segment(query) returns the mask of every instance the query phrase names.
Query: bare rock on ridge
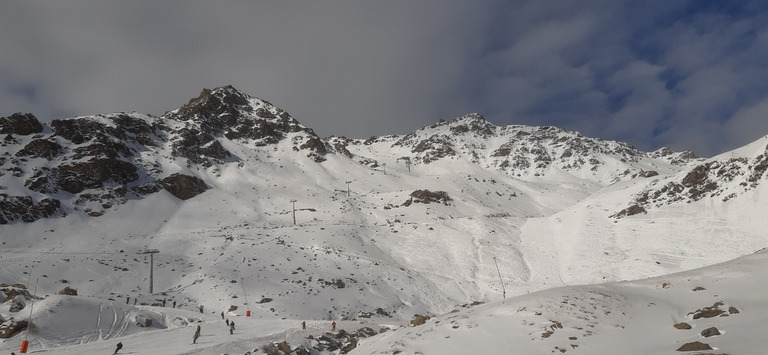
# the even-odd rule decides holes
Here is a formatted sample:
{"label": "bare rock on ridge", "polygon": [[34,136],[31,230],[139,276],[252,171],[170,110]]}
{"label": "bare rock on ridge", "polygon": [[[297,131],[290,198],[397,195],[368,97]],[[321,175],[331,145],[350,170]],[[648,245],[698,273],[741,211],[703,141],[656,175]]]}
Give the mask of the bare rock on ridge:
{"label": "bare rock on ridge", "polygon": [[202,193],[208,189],[208,187],[203,180],[198,177],[181,174],[174,174],[161,180],[160,181],[160,185],[166,190],[176,197],[182,200],[186,200],[196,196]]}

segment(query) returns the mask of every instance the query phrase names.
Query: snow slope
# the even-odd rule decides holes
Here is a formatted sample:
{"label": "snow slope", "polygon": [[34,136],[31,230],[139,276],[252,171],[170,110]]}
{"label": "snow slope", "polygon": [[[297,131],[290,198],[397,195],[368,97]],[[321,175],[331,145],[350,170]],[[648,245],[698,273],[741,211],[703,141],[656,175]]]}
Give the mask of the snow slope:
{"label": "snow slope", "polygon": [[[768,289],[765,283],[768,252],[763,251],[710,267],[643,280],[557,288],[472,307],[461,307],[455,312],[434,317],[422,326],[399,328],[362,342],[351,354],[448,354],[483,353],[534,354],[557,353],[595,354],[675,354],[686,343],[699,342],[707,344],[717,353],[740,354],[755,354],[764,353],[762,324],[768,321],[767,304],[763,296]],[[699,311],[713,306],[723,312],[714,317],[707,318]],[[721,335],[703,338],[701,332],[714,326]],[[689,324],[691,329],[676,329],[675,324]]]}
{"label": "snow slope", "polygon": [[[383,333],[360,341],[351,354],[460,354],[472,352],[500,352],[516,354],[563,353],[590,354],[676,354],[678,349],[688,343],[701,342],[712,348],[714,353],[757,354],[765,351],[761,341],[764,323],[768,320],[768,309],[763,295],[768,291],[765,281],[768,262],[768,252],[763,251],[705,268],[643,280],[556,288],[485,304],[457,306],[452,312],[435,316],[418,326],[371,320],[338,321],[337,332],[332,332],[328,320],[309,320],[305,331],[301,329],[301,319],[285,319],[245,317],[226,312],[226,320],[236,321],[236,331],[232,336],[218,314],[202,314],[189,310],[127,305],[120,301],[108,301],[98,298],[75,296],[50,296],[36,303],[33,318],[40,328],[29,336],[35,353],[54,352],[58,354],[94,354],[112,351],[118,341],[124,343],[124,353],[203,354],[239,354],[261,349],[265,344],[286,341],[293,346],[310,344],[322,334],[338,334],[340,330],[352,331],[363,327],[388,328]],[[138,314],[154,319],[152,328],[140,328],[131,322]],[[0,342],[0,351],[15,351],[19,342],[15,340]],[[202,337],[193,345],[191,339],[197,325],[201,326]],[[714,326],[720,335],[704,337],[701,332]],[[713,318],[700,311],[714,308]],[[683,323],[690,325],[689,329],[675,328]]]}

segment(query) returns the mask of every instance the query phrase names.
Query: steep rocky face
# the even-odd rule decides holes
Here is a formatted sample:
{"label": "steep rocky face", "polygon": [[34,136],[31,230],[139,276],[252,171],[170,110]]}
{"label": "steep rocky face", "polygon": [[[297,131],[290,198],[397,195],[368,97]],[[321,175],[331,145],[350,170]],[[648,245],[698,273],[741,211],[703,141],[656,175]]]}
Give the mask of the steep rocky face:
{"label": "steep rocky face", "polygon": [[160,179],[160,184],[164,189],[168,191],[173,195],[182,200],[186,200],[194,197],[202,193],[208,189],[208,187],[203,180],[198,177],[180,174],[172,174],[172,175],[161,180]]}
{"label": "steep rocky face", "polygon": [[86,189],[100,188],[109,183],[115,183],[123,185],[138,179],[137,168],[129,162],[113,159],[93,159],[89,161],[65,164],[58,166],[58,174],[53,173],[59,177],[58,185],[65,191],[72,193],[78,193]]}
{"label": "steep rocky face", "polygon": [[10,196],[0,192],[0,224],[6,224],[10,221],[20,220],[26,222],[32,222],[42,218],[46,218],[60,216],[65,215],[60,209],[60,201],[53,199],[43,199],[36,202],[29,196]]}
{"label": "steep rocky face", "polygon": [[[427,164],[448,157],[456,156],[461,146],[467,146],[465,137],[470,137],[478,139],[487,139],[495,134],[496,127],[485,120],[480,114],[470,114],[451,121],[442,121],[404,136],[395,142],[392,146],[408,147],[415,156],[411,157],[411,161],[416,164]],[[428,132],[433,134],[424,135]]]}
{"label": "steep rocky face", "polygon": [[15,156],[22,157],[27,156],[32,157],[43,158],[49,160],[58,155],[62,150],[62,146],[54,141],[46,139],[34,139],[22,149],[17,152]]}
{"label": "steep rocky face", "polygon": [[357,141],[344,137],[339,137],[333,136],[325,139],[326,144],[329,152],[333,152],[341,154],[349,158],[353,158],[353,155],[348,149],[349,144],[353,144]]}
{"label": "steep rocky face", "polygon": [[43,132],[43,127],[42,125],[35,116],[29,113],[16,113],[8,117],[0,117],[0,134],[20,135],[24,136]]}
{"label": "steep rocky face", "polygon": [[217,140],[222,136],[230,140],[245,140],[256,146],[264,146],[276,144],[285,139],[292,133],[304,133],[308,138],[308,142],[297,146],[297,150],[307,150],[310,157],[321,162],[327,151],[323,141],[310,129],[303,126],[286,112],[265,101],[253,98],[230,86],[225,86],[214,90],[204,89],[198,97],[191,100],[179,109],[168,113],[164,117],[169,119],[188,123],[185,127],[169,133],[180,138],[173,140],[174,155],[188,158],[192,163],[209,165],[230,156]]}
{"label": "steep rocky face", "polygon": [[[392,143],[392,147],[402,147],[410,150],[409,162],[415,164],[428,164],[443,159],[466,159],[473,163],[494,168],[514,177],[543,176],[555,170],[582,176],[604,176],[602,183],[608,184],[621,180],[652,176],[659,171],[646,171],[646,162],[653,160],[670,165],[685,166],[701,160],[690,152],[676,153],[667,148],[651,153],[642,152],[626,143],[589,138],[577,133],[549,126],[534,127],[513,125],[498,127],[486,121],[480,114],[470,114],[451,121],[442,121],[401,137]],[[373,144],[382,142],[382,137],[371,137],[361,144]],[[612,172],[617,167],[623,168],[619,174]]]}
{"label": "steep rocky face", "polygon": [[[124,203],[131,198],[126,192],[141,178],[152,181],[161,178],[163,173],[156,162],[142,160],[142,155],[156,150],[165,143],[167,128],[152,117],[136,114],[119,113],[110,115],[102,115],[53,120],[49,134],[42,134],[44,126],[37,127],[31,115],[14,115],[2,122],[14,130],[9,135],[32,132],[37,133],[31,138],[21,137],[6,141],[4,156],[0,161],[0,176],[9,171],[14,178],[21,179],[27,191],[14,191],[3,195],[1,224],[17,221],[30,222],[43,218],[63,216],[74,211],[81,211],[92,216],[100,216],[113,206]],[[64,196],[64,200],[53,198],[38,198],[36,194]],[[190,189],[189,194],[199,194],[201,189]]]}
{"label": "steep rocky face", "polygon": [[435,127],[441,124],[448,126],[451,133],[458,136],[468,134],[476,138],[485,139],[492,137],[497,134],[499,127],[496,126],[485,120],[483,116],[479,114],[473,113],[458,118],[451,122],[439,122]]}
{"label": "steep rocky face", "polygon": [[204,192],[209,188],[201,178],[194,176],[176,173],[162,179],[156,180],[140,186],[133,187],[131,190],[140,195],[146,195],[158,192],[164,189],[176,197],[182,200],[187,200],[196,196]]}
{"label": "steep rocky face", "polygon": [[[0,118],[0,132],[4,135],[0,143],[5,148],[0,157],[0,177],[18,179],[28,191],[14,191],[2,196],[3,213],[0,224],[16,221],[30,222],[42,218],[62,216],[75,211],[81,211],[91,216],[100,216],[110,209],[131,199],[165,190],[182,200],[193,198],[209,188],[200,177],[187,174],[167,174],[163,169],[164,164],[173,164],[193,169],[205,169],[239,161],[225,147],[225,141],[260,149],[288,141],[294,151],[300,152],[317,162],[322,162],[332,149],[310,129],[303,126],[286,112],[265,101],[251,97],[229,86],[212,89],[204,89],[200,95],[178,109],[157,117],[133,113],[120,113],[51,120],[49,132],[44,134],[45,128],[33,115],[20,113]],[[33,197],[54,194],[64,199]],[[0,190],[5,189],[0,181]]]}
{"label": "steep rocky face", "polygon": [[650,184],[648,188],[635,196],[629,207],[612,215],[611,217],[618,218],[646,212],[650,209],[678,202],[688,203],[707,198],[717,198],[724,202],[729,200],[756,187],[763,181],[768,180],[768,145],[763,152],[752,158],[739,157],[722,160],[711,160],[695,166],[680,177],[655,180]]}
{"label": "steep rocky face", "polygon": [[532,129],[525,127],[507,127],[502,134],[508,139],[492,152],[492,159],[501,169],[513,174],[520,174],[527,170],[532,169],[538,173],[542,173],[548,169],[555,167],[565,171],[597,171],[607,162],[603,160],[607,157],[626,163],[636,163],[641,159],[647,156],[627,143],[605,141],[584,137],[576,132],[571,132],[549,126],[543,126]]}
{"label": "steep rocky face", "polygon": [[173,140],[173,155],[188,159],[191,163],[198,164],[208,167],[215,162],[220,161],[232,154],[225,150],[213,135],[193,128],[192,129],[184,127],[172,133],[176,136]]}

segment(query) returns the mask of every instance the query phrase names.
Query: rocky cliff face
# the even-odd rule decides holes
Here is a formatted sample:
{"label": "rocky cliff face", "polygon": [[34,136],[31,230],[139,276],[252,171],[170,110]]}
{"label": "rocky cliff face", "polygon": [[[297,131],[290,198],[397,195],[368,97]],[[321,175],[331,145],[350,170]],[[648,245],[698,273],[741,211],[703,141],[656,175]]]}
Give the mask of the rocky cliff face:
{"label": "rocky cliff face", "polygon": [[183,200],[192,198],[208,189],[207,184],[193,171],[237,162],[238,158],[225,148],[223,142],[235,143],[256,148],[278,144],[290,137],[293,150],[318,162],[323,162],[328,151],[325,142],[310,129],[300,124],[286,112],[265,101],[251,97],[229,86],[211,90],[207,89],[184,105],[159,117],[137,113],[119,113],[58,119],[45,126],[34,115],[17,113],[0,119],[3,152],[0,161],[0,224],[17,221],[32,222],[41,218],[62,216],[78,211],[94,216],[100,216],[114,206],[163,190]]}
{"label": "rocky cliff face", "polygon": [[312,130],[302,125],[286,112],[265,101],[252,98],[230,86],[210,90],[206,89],[196,98],[192,99],[185,105],[178,109],[165,114],[162,118],[185,123],[182,127],[169,132],[174,153],[178,156],[184,157],[197,164],[209,165],[216,161],[222,161],[232,155],[222,147],[219,139],[223,138],[260,147],[279,143],[291,133],[305,133],[307,140],[297,149],[307,151],[316,161],[321,162],[326,151],[324,144]]}
{"label": "rocky cliff face", "polygon": [[478,114],[469,114],[450,121],[442,121],[403,136],[372,137],[363,141],[335,139],[331,145],[338,151],[343,149],[349,151],[350,146],[379,144],[406,150],[407,154],[400,158],[411,164],[428,164],[445,159],[464,159],[476,164],[501,171],[509,175],[522,178],[543,177],[556,172],[564,172],[607,184],[635,178],[657,175],[656,167],[666,173],[678,170],[702,160],[690,152],[673,152],[667,147],[654,152],[643,152],[626,143],[585,137],[578,133],[549,126],[538,127],[517,125],[495,126]]}
{"label": "rocky cliff face", "polygon": [[743,157],[717,158],[702,162],[679,174],[653,180],[645,190],[635,195],[629,207],[611,216],[618,218],[646,212],[650,209],[674,203],[688,203],[707,198],[718,199],[724,202],[756,188],[762,182],[768,179],[768,144],[760,148],[753,156]]}

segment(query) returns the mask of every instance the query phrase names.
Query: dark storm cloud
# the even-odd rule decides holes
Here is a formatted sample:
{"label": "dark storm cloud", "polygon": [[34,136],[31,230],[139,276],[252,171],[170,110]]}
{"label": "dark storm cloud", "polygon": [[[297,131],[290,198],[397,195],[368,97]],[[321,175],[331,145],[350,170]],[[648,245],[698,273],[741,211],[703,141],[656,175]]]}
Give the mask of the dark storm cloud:
{"label": "dark storm cloud", "polygon": [[563,2],[559,7],[550,2],[526,2],[524,6],[513,5],[495,13],[497,37],[486,56],[480,58],[486,67],[479,107],[485,108],[491,121],[510,123],[549,124],[582,131],[586,135],[627,141],[647,151],[666,145],[678,149],[689,149],[707,156],[740,146],[768,133],[768,120],[764,119],[768,87],[765,62],[768,56],[766,10],[759,2],[717,2],[589,1],[585,2]]}
{"label": "dark storm cloud", "polygon": [[[70,115],[132,110],[156,114],[178,107],[205,88],[231,84],[248,93],[268,100],[288,111],[322,135],[366,136],[375,134],[404,133],[437,120],[444,107],[450,107],[456,84],[456,73],[461,72],[464,51],[479,37],[483,26],[477,26],[486,10],[471,4],[445,6],[441,1],[399,2],[163,2],[52,2],[16,2],[4,5],[1,24],[3,33],[16,33],[0,40],[4,53],[0,62],[1,114],[22,110],[31,111],[42,118],[55,118],[57,113]],[[31,88],[37,94],[33,98],[18,88]]]}
{"label": "dark storm cloud", "polygon": [[117,111],[135,111],[157,114],[176,108],[205,89],[228,84],[280,106],[320,134],[359,137],[408,132],[441,119],[450,119],[469,112],[480,112],[495,124],[553,125],[576,130],[590,136],[627,141],[646,151],[665,146],[711,155],[745,144],[768,133],[768,88],[765,65],[768,54],[766,8],[759,2],[734,2],[598,1],[388,1],[384,2],[334,1],[211,2],[195,1],[71,1],[3,2],[0,6],[0,115],[29,110],[42,119]]}

